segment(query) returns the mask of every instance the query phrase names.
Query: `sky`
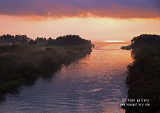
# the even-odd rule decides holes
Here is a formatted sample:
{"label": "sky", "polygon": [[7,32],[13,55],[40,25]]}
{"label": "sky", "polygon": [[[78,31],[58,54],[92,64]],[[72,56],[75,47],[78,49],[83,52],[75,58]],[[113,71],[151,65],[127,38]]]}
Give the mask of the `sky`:
{"label": "sky", "polygon": [[70,34],[74,34],[78,35],[83,38],[95,41],[114,40],[124,40],[128,41],[132,39],[132,38],[141,34],[156,34],[160,35],[160,0],[0,0],[0,35],[7,34],[15,35],[18,34],[24,34],[31,38],[35,39],[37,37],[43,37],[50,38],[48,37],[56,38],[56,37]]}

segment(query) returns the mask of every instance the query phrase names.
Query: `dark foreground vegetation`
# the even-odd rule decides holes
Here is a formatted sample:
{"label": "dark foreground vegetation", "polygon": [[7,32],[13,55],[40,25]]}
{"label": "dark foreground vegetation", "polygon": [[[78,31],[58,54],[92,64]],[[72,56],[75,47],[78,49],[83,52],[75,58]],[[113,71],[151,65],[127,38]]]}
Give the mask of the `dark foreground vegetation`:
{"label": "dark foreground vegetation", "polygon": [[38,38],[34,40],[33,40],[29,38],[25,35],[18,35],[14,36],[10,35],[2,35],[4,36],[0,36],[0,45],[1,43],[0,50],[0,95],[1,95],[7,91],[22,84],[26,81],[28,80],[37,78],[42,73],[46,74],[45,73],[51,70],[53,71],[60,67],[61,67],[62,64],[67,64],[76,59],[83,57],[91,52],[92,45],[91,41],[86,40],[81,38],[77,35],[72,35],[62,36],[55,39],[49,38],[50,39],[42,38]]}
{"label": "dark foreground vegetation", "polygon": [[156,35],[141,35],[138,37],[136,37],[132,39],[132,43],[131,46],[139,49],[134,58],[135,60],[129,65],[128,66],[127,76],[126,80],[126,84],[128,87],[129,88],[128,93],[128,99],[130,99],[126,102],[126,106],[121,107],[124,108],[125,108],[127,113],[132,113],[133,111],[137,113],[154,113],[160,110],[160,36]]}

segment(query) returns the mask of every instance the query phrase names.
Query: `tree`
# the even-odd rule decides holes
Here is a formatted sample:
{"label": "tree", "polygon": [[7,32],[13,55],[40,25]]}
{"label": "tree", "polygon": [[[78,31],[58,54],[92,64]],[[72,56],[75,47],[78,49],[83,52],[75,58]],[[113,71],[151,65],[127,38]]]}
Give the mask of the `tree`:
{"label": "tree", "polygon": [[157,35],[143,34],[142,35],[135,37],[131,40],[131,46],[134,47],[138,48],[146,44],[146,45],[155,46],[160,44],[160,36],[158,35]]}
{"label": "tree", "polygon": [[6,35],[4,35],[0,36],[0,44],[3,45],[8,45],[21,43],[25,43],[29,42],[30,38],[27,37],[27,35],[22,35],[18,34],[20,35],[14,35],[16,36],[8,34]]}

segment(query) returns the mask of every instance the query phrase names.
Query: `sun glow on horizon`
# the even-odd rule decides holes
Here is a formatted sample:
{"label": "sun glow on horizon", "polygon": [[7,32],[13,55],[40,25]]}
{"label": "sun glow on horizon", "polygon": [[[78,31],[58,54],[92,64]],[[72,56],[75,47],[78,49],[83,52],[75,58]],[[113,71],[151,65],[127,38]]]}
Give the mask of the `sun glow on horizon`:
{"label": "sun glow on horizon", "polygon": [[81,18],[77,17],[69,18],[71,17],[55,18],[49,18],[49,17],[45,19],[44,18],[36,19],[31,19],[34,17],[28,17],[28,18],[16,16],[0,15],[0,26],[1,24],[0,31],[0,35],[8,34],[13,35],[21,34],[22,35],[26,35],[32,39],[36,39],[36,37],[43,37],[48,38],[50,37],[55,39],[56,38],[63,35],[74,34],[78,35],[83,38],[89,40],[94,41],[98,41],[106,43],[130,43],[129,39],[130,40],[135,36],[137,36],[141,34],[158,34],[159,36],[160,22],[160,18],[156,19],[126,19],[106,18],[97,18],[91,17]]}
{"label": "sun glow on horizon", "polygon": [[120,40],[105,40],[105,42],[124,42],[126,41]]}

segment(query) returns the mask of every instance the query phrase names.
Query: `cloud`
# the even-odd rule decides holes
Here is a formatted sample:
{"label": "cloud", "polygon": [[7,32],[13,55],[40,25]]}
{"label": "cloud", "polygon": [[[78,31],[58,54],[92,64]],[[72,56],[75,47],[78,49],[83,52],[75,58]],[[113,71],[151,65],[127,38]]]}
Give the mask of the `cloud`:
{"label": "cloud", "polygon": [[0,3],[0,15],[4,15],[25,16],[31,16],[52,17],[83,17],[92,16],[99,17],[120,18],[159,18],[160,16],[160,0],[1,0]]}

